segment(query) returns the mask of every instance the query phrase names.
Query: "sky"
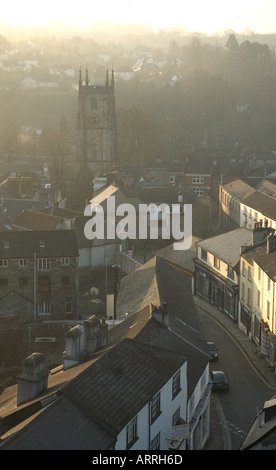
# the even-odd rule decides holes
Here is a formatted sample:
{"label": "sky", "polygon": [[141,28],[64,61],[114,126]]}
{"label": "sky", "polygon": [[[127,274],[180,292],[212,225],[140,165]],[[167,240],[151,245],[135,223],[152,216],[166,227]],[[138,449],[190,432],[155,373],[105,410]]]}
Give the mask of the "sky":
{"label": "sky", "polygon": [[160,0],[78,0],[73,2],[66,0],[47,0],[43,3],[36,0],[9,0],[1,2],[0,19],[4,23],[13,26],[46,26],[53,20],[67,22],[76,25],[79,29],[83,29],[88,25],[96,21],[106,21],[111,23],[138,24],[150,25],[154,30],[178,27],[185,28],[188,32],[200,32],[210,34],[221,31],[232,30],[238,33],[248,29],[261,34],[276,32],[276,0]]}

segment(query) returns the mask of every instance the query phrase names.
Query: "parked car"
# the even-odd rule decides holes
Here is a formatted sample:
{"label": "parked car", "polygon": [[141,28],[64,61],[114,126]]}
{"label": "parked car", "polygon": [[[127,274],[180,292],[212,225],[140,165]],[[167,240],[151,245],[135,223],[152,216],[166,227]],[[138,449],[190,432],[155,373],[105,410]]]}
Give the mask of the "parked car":
{"label": "parked car", "polygon": [[212,384],[212,390],[217,391],[228,391],[229,389],[229,381],[227,375],[222,371],[212,371],[210,372]]}
{"label": "parked car", "polygon": [[210,357],[211,355],[210,361],[214,361],[218,360],[218,354],[216,346],[214,342],[210,341],[207,342],[207,344],[209,349]]}

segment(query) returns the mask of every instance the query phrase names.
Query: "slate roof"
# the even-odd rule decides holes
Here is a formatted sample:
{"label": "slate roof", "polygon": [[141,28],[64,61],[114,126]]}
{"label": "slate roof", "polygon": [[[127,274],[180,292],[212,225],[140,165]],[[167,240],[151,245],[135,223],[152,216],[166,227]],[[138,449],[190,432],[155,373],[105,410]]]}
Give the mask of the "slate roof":
{"label": "slate roof", "polygon": [[260,191],[256,190],[254,193],[243,200],[243,204],[257,211],[262,213],[265,216],[274,220],[276,220],[276,199],[273,197],[269,195],[265,194]]}
{"label": "slate roof", "polygon": [[109,449],[114,443],[114,437],[109,435],[104,429],[91,420],[88,415],[64,396],[61,396],[45,409],[41,411],[32,419],[31,423],[12,436],[1,445],[0,450],[98,450]]}
{"label": "slate roof", "polygon": [[[0,232],[0,258],[5,259],[33,258],[35,252],[37,257],[78,257],[78,251],[75,234],[69,230],[29,231],[22,230],[24,231]],[[45,247],[40,247],[40,241],[45,240]],[[3,243],[9,241],[9,247],[5,248]]]}
{"label": "slate roof", "polygon": [[254,260],[260,267],[272,280],[276,281],[276,250],[269,253],[267,251],[267,247],[266,243],[262,245],[252,249],[242,254],[243,258],[247,260],[252,265]]}
{"label": "slate roof", "polygon": [[261,179],[263,180],[256,182],[258,183],[253,186],[258,190],[262,192],[275,198],[276,196],[276,186],[275,182],[265,179]]}
{"label": "slate roof", "polygon": [[[276,449],[275,441],[276,435],[276,401],[275,396],[272,399],[268,400],[264,403],[263,408],[260,412],[260,415],[256,417],[249,431],[240,448],[240,450],[259,449],[264,449],[266,450],[271,449]],[[260,427],[259,420],[262,424]],[[257,447],[259,443],[261,447]],[[263,442],[263,448],[261,445]],[[269,414],[267,415],[267,410]]]}
{"label": "slate roof", "polygon": [[241,246],[250,246],[252,242],[252,231],[245,227],[241,227],[236,229],[198,242],[197,245],[209,252],[218,258],[234,268],[239,262],[240,258],[240,250]]}
{"label": "slate roof", "polygon": [[187,356],[182,353],[178,353],[126,338],[121,341],[97,360],[94,364],[73,380],[63,389],[63,394],[73,402],[85,410],[88,415],[106,429],[117,435],[123,428],[138,412],[164,385],[187,360]]}
{"label": "slate roof", "polygon": [[157,285],[156,276],[156,259],[154,256],[151,260],[120,280],[120,286],[117,298],[116,311],[118,319],[125,318],[126,314],[131,315],[140,311],[149,305],[153,304],[156,305],[160,305],[160,296]]}
{"label": "slate roof", "polygon": [[192,244],[190,250],[174,250],[173,247],[174,244],[171,244],[157,251],[156,254],[159,257],[172,264],[176,267],[182,268],[185,271],[192,273],[194,272],[194,262],[193,260],[196,256],[196,243],[202,239],[199,238],[193,235],[192,240]]}
{"label": "slate roof", "polygon": [[50,215],[60,217],[64,219],[69,219],[71,220],[75,218],[83,215],[83,213],[78,211],[74,211],[69,209],[60,208],[60,207],[53,206],[51,207],[40,210],[40,212],[50,214]]}
{"label": "slate roof", "polygon": [[49,449],[53,450],[76,449],[102,450],[109,449],[115,442],[117,435],[126,425],[151,399],[186,361],[188,357],[184,354],[170,351],[129,339],[124,339],[108,351],[65,386],[60,397],[34,418],[29,426],[27,425],[16,434],[2,444],[1,450],[40,450]]}
{"label": "slate roof", "polygon": [[25,209],[23,213],[18,216],[13,222],[13,224],[24,229],[29,230],[54,230],[57,225],[63,221],[63,218],[55,216],[42,213],[41,212],[28,209]]}
{"label": "slate roof", "polygon": [[188,365],[188,392],[190,396],[209,360],[209,353],[192,293],[191,278],[159,257],[155,257],[121,280],[117,301],[117,316],[124,318],[127,311],[130,316],[151,304],[158,307],[167,301],[170,334],[165,328],[159,326],[155,320],[151,319],[136,337],[140,341],[144,341],[162,347],[162,345],[168,349],[178,351],[182,351],[189,354]]}
{"label": "slate roof", "polygon": [[22,199],[4,198],[0,198],[0,216],[10,217],[11,221],[12,221],[22,213],[26,209],[39,210],[43,208],[44,204],[36,200],[30,199]]}
{"label": "slate roof", "polygon": [[233,195],[237,197],[240,201],[242,201],[247,197],[252,194],[257,190],[248,184],[240,179],[239,179],[223,185],[223,189],[227,190],[229,192]]}

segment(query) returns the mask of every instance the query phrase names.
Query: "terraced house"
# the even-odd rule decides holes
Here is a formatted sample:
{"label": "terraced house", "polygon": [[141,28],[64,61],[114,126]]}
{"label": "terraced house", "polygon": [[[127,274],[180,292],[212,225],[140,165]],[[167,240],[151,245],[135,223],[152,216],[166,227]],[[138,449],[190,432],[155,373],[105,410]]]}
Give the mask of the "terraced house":
{"label": "terraced house", "polygon": [[66,230],[52,230],[48,231],[17,231],[0,233],[0,319],[12,317],[20,317],[22,321],[36,323],[48,320],[75,319],[77,315],[78,283],[77,279],[78,265],[78,250],[75,236],[73,232]]}

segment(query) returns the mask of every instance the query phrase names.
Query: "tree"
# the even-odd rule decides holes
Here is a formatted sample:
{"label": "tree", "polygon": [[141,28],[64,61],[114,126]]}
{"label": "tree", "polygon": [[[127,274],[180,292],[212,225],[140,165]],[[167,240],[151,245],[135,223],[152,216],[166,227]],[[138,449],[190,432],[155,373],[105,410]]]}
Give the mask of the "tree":
{"label": "tree", "polygon": [[230,34],[227,41],[225,45],[226,50],[230,51],[231,52],[237,51],[239,49],[239,45],[237,40],[235,36],[235,34],[231,33],[233,34]]}

